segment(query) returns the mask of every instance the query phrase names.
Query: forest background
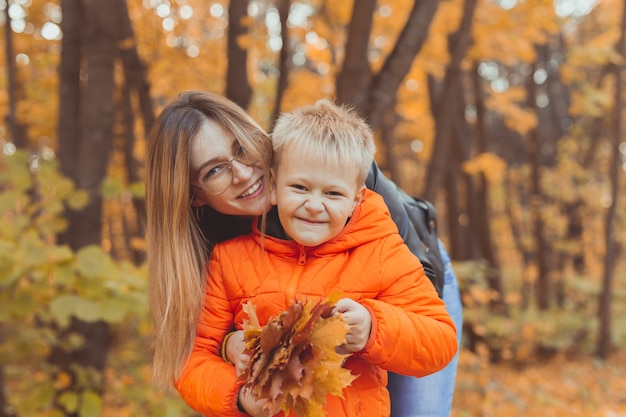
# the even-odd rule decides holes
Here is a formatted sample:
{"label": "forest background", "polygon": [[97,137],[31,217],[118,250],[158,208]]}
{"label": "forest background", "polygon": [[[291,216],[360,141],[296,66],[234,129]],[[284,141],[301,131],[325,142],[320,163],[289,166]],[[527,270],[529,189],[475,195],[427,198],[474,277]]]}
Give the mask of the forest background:
{"label": "forest background", "polygon": [[376,158],[386,174],[409,193],[436,203],[440,233],[451,254],[461,287],[464,306],[464,336],[453,416],[626,416],[626,267],[623,254],[626,212],[617,205],[625,186],[624,90],[626,7],[620,0],[378,0],[341,1],[319,0],[5,0],[0,2],[3,42],[0,84],[0,345],[0,417],[193,416],[179,399],[153,391],[150,386],[149,324],[147,318],[143,187],[145,135],[159,110],[181,90],[197,89],[222,93],[246,108],[269,132],[278,113],[326,96],[351,105],[375,128],[379,150]]}

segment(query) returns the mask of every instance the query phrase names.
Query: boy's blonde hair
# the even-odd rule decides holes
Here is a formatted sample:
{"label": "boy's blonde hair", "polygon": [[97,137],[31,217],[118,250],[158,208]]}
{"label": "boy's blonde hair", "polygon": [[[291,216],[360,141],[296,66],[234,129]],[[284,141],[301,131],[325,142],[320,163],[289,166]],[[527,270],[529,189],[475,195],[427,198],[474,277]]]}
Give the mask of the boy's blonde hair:
{"label": "boy's blonde hair", "polygon": [[327,99],[321,99],[313,105],[304,106],[290,112],[284,113],[278,118],[272,134],[273,158],[273,167],[276,168],[279,164],[286,148],[292,147],[320,162],[322,170],[327,165],[342,166],[354,163],[359,167],[357,180],[359,184],[364,183],[372,163],[376,149],[372,130],[362,118],[358,116],[354,110],[344,106],[339,106]]}

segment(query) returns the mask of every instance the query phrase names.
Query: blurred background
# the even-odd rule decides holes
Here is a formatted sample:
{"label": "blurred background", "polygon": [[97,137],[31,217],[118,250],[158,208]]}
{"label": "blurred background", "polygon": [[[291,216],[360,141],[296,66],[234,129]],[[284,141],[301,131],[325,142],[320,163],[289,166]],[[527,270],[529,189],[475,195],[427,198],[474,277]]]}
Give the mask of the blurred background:
{"label": "blurred background", "polygon": [[2,35],[0,58],[0,417],[193,416],[180,399],[151,390],[149,331],[146,300],[143,169],[146,132],[163,105],[184,89],[196,89],[222,93],[248,110],[269,132],[278,113],[326,96],[354,107],[375,128],[378,144],[377,160],[384,172],[408,193],[431,200],[438,209],[440,236],[450,251],[461,287],[464,310],[463,342],[453,416],[626,416],[626,214],[623,201],[626,146],[624,97],[626,2],[615,0],[301,0],[0,0]]}

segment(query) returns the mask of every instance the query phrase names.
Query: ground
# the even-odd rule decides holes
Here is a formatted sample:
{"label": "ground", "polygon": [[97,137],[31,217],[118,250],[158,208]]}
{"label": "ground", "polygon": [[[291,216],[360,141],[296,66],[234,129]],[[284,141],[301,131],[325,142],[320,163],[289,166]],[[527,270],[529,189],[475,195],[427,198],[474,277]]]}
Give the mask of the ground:
{"label": "ground", "polygon": [[[492,364],[465,349],[461,351],[453,409],[450,417],[626,417],[626,350],[614,354],[604,362],[589,356],[569,357],[558,356],[549,360],[541,361],[536,360],[532,365],[516,366],[509,363]],[[101,416],[131,417],[142,415],[149,415],[141,411],[142,402],[108,395],[105,399],[105,409]],[[167,415],[193,417],[198,415],[188,411],[166,413]],[[155,392],[140,394],[144,400]]]}
{"label": "ground", "polygon": [[514,366],[510,364],[491,364],[468,351],[461,352],[456,392],[451,417],[544,417],[626,417],[626,351],[614,353],[608,360],[603,361],[590,357],[556,357],[540,363],[522,366]]}

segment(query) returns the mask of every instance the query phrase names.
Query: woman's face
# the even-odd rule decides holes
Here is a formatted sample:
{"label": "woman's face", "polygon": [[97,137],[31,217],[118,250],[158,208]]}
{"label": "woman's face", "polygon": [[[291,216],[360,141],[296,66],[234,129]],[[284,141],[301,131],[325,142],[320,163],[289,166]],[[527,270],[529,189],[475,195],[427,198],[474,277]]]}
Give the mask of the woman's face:
{"label": "woman's face", "polygon": [[[238,144],[232,134],[213,120],[206,119],[197,135],[192,139],[190,161],[190,181],[194,195],[193,205],[197,206],[208,205],[217,211],[229,215],[242,215],[246,216],[259,215],[265,212],[268,207],[268,197],[265,191],[266,183],[261,162],[257,162],[247,165],[234,158],[237,154]],[[208,190],[203,185],[215,170],[216,165],[226,162],[226,166],[222,165],[224,172],[220,175],[227,178],[224,191],[217,193],[213,190]],[[225,181],[224,177],[219,181]]]}

